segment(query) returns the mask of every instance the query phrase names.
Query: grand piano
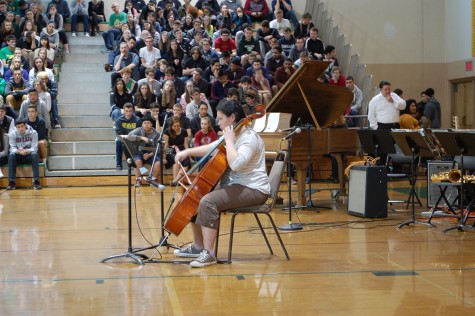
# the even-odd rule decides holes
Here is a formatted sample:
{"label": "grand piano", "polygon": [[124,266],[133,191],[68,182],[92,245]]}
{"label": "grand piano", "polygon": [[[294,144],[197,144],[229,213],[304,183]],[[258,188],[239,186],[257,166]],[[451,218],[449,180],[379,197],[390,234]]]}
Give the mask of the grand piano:
{"label": "grand piano", "polygon": [[[273,98],[266,107],[267,112],[292,113],[291,126],[298,120],[302,123],[310,123],[314,128],[294,135],[292,139],[291,159],[296,169],[298,194],[297,201],[298,205],[304,205],[306,201],[305,195],[306,177],[309,156],[308,139],[310,134],[310,152],[313,165],[317,159],[321,159],[324,154],[335,154],[339,163],[339,175],[341,195],[346,194],[346,180],[343,172],[347,164],[346,159],[349,154],[355,154],[359,149],[359,141],[356,129],[330,127],[337,118],[344,113],[353,100],[353,93],[347,89],[319,82],[317,78],[324,72],[330,63],[322,61],[308,61],[301,65],[288,81]],[[267,152],[278,151],[280,147],[279,142],[286,133],[261,133],[260,135],[264,140]]]}

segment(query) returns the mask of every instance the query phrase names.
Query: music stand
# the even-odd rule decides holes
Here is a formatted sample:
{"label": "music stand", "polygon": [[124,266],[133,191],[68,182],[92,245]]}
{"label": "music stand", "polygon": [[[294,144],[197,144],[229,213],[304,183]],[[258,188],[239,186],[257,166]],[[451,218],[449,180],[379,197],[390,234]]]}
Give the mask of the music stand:
{"label": "music stand", "polygon": [[397,152],[394,146],[394,142],[389,130],[379,130],[363,129],[357,131],[363,151],[369,154],[373,154],[375,157],[379,157],[382,154],[392,154]]}
{"label": "music stand", "polygon": [[[123,253],[124,254],[113,255],[103,259],[99,262],[103,263],[107,261],[112,259],[125,257],[126,258],[131,258],[135,262],[140,265],[144,265],[143,259],[148,259],[147,255],[139,254],[135,253],[132,247],[132,191],[131,193],[132,184],[131,180],[132,174],[132,166],[137,167],[132,159],[134,151],[130,150],[133,148],[127,140],[119,136],[119,139],[124,146],[125,149],[130,156],[127,160],[128,170],[128,247],[127,252]],[[144,168],[146,171],[148,169]]]}
{"label": "music stand", "polygon": [[[411,189],[411,194],[415,194],[416,172],[414,165],[415,156],[417,155],[420,157],[429,157],[433,158],[434,154],[427,143],[421,131],[414,131],[401,130],[397,131],[391,131],[390,133],[395,141],[399,146],[404,154],[412,156],[411,163],[411,174],[412,178]],[[421,224],[432,227],[436,227],[432,223],[420,221],[416,220],[415,215],[415,199],[412,195],[412,209],[411,220],[402,223],[397,226],[398,229],[404,226],[412,224]]]}
{"label": "music stand", "polygon": [[456,229],[460,231],[473,230],[473,227],[465,225],[468,219],[475,200],[472,196],[472,200],[468,205],[466,215],[463,214],[464,205],[464,184],[463,177],[465,172],[464,165],[464,155],[469,156],[475,156],[475,146],[473,145],[475,142],[475,133],[447,131],[434,131],[434,133],[444,149],[447,155],[459,155],[461,159],[460,163],[462,178],[461,176],[460,191],[460,201],[462,213],[460,217],[460,221],[458,225],[443,230],[444,233]]}

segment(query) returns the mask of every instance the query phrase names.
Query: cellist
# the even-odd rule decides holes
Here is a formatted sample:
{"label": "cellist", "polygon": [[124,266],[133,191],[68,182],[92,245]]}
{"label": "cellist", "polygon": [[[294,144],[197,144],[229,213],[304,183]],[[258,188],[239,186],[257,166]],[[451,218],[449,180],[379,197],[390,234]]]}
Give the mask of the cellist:
{"label": "cellist", "polygon": [[[219,103],[217,110],[217,121],[223,133],[226,149],[226,156],[228,167],[216,188],[201,199],[198,208],[197,214],[191,221],[194,241],[188,247],[173,251],[175,255],[181,257],[196,258],[190,263],[191,267],[199,268],[218,263],[213,250],[217,235],[217,230],[219,223],[219,211],[265,203],[270,193],[270,187],[265,165],[265,152],[264,143],[260,136],[250,128],[244,127],[235,132],[233,126],[244,117],[244,113],[240,105],[232,100]],[[190,155],[195,156],[203,156],[216,146],[217,141],[207,145],[191,148],[178,152],[175,158],[176,162],[181,161]]]}

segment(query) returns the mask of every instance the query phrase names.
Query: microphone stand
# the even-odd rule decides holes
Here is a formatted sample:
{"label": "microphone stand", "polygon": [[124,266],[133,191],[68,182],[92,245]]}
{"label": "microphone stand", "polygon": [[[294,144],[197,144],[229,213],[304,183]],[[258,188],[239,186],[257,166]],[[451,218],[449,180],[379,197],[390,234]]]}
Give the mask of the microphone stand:
{"label": "microphone stand", "polygon": [[121,254],[117,255],[113,255],[103,259],[99,262],[103,263],[111,259],[124,257],[133,259],[136,263],[140,265],[144,265],[143,259],[148,259],[148,257],[144,255],[140,254],[136,254],[132,247],[132,194],[131,190],[132,186],[131,180],[132,174],[132,165],[133,161],[131,157],[127,159],[128,169],[128,249],[126,253]]}
{"label": "microphone stand", "polygon": [[287,165],[288,171],[287,169],[288,181],[288,196],[289,202],[288,200],[289,216],[289,221],[287,225],[282,225],[277,228],[280,230],[289,231],[302,230],[302,225],[299,223],[292,223],[292,209],[291,188],[291,180],[292,182],[291,172],[290,172],[292,167],[291,160],[291,149],[292,137],[288,138],[287,155],[288,153]]}
{"label": "microphone stand", "polygon": [[160,195],[161,205],[160,209],[161,217],[161,235],[159,244],[157,245],[138,250],[141,251],[148,249],[152,249],[160,246],[164,246],[168,248],[181,249],[177,246],[169,243],[167,241],[169,234],[165,236],[164,223],[165,223],[164,198],[164,186],[162,185],[164,180],[163,176],[164,176],[163,172],[164,168],[163,163],[163,140],[164,128],[170,114],[167,112],[164,119],[163,123],[163,127],[159,135],[155,151],[151,169],[152,170],[158,156],[159,161],[160,171],[160,183],[155,182],[151,178],[152,176],[150,172],[147,180],[150,184],[160,190]]}

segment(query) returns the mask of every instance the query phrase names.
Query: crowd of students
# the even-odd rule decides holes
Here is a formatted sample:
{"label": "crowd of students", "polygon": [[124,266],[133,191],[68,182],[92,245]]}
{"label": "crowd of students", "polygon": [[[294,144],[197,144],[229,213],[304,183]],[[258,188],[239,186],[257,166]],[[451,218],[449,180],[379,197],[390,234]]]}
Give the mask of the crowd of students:
{"label": "crowd of students", "polygon": [[69,53],[69,47],[68,40],[63,28],[64,22],[72,14],[77,15],[77,7],[80,1],[73,1],[70,5],[63,0],[51,0],[44,9],[39,1],[32,0],[31,2],[23,0],[18,1],[0,0],[0,26],[0,123],[2,128],[0,138],[0,163],[9,165],[9,179],[8,190],[15,189],[16,169],[16,163],[27,163],[32,165],[33,173],[33,189],[42,189],[39,180],[39,163],[46,160],[46,150],[49,132],[53,128],[61,128],[57,103],[58,89],[53,70],[53,65],[57,54],[63,49],[63,53]]}
{"label": "crowd of students", "polygon": [[[189,164],[184,164],[183,169],[172,162],[173,154],[182,149],[209,143],[216,139],[217,125],[214,119],[217,106],[224,100],[233,100],[241,105],[246,115],[255,112],[256,105],[268,103],[275,93],[285,84],[302,62],[309,60],[328,60],[332,63],[322,78],[323,82],[332,84],[336,73],[339,69],[334,47],[330,45],[325,46],[318,36],[318,29],[313,25],[311,14],[304,13],[301,20],[296,20],[291,1],[273,1],[270,9],[264,0],[247,0],[243,6],[237,0],[223,0],[220,4],[215,0],[200,0],[193,6],[190,1],[181,2],[172,0],[143,2],[127,0],[123,10],[117,2],[111,5],[113,12],[108,19],[109,29],[102,34],[106,48],[109,54],[104,69],[111,74],[110,112],[118,138],[127,135],[140,135],[139,141],[152,145],[163,128],[166,154],[162,162],[166,168],[173,168],[173,184],[179,179]],[[158,174],[160,162],[151,153],[142,153],[133,159],[138,166],[156,161],[151,173],[154,179]],[[122,170],[122,147],[117,139],[116,168]],[[140,186],[143,180],[137,172],[136,186]],[[148,128],[141,126],[145,121]],[[148,122],[152,122],[150,131]]]}

